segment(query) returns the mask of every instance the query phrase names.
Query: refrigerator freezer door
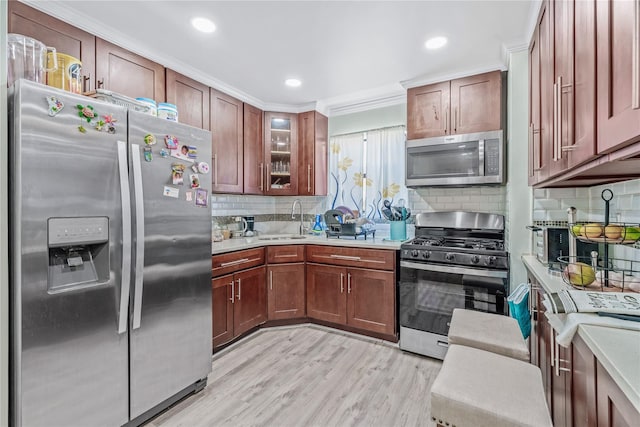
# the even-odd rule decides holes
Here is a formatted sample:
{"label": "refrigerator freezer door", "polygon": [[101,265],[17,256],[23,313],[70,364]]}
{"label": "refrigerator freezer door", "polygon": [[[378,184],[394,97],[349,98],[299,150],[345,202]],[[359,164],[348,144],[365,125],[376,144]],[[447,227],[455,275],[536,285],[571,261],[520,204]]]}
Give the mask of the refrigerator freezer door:
{"label": "refrigerator freezer door", "polygon": [[[134,273],[134,289],[131,301],[130,368],[131,419],[136,418],[208,375],[211,369],[211,216],[210,202],[211,176],[204,164],[200,169],[208,173],[196,172],[198,162],[211,162],[211,134],[207,131],[129,111],[129,137],[130,149],[137,154],[130,156],[134,212],[144,212],[144,222],[137,216],[134,222],[134,237],[142,230],[143,240],[134,238],[134,265],[141,266]],[[177,157],[172,157],[167,136],[178,143]],[[182,182],[175,171],[180,169],[184,167]],[[195,181],[199,181],[199,190],[190,186]],[[186,154],[180,154],[184,145]],[[196,155],[195,161],[188,157]]]}
{"label": "refrigerator freezer door", "polygon": [[[13,423],[17,425],[122,425],[128,421],[128,333],[118,333],[123,259],[122,255],[123,227],[117,140],[126,140],[126,109],[23,80],[17,86],[11,101],[11,247],[12,319],[11,330],[12,372],[11,376]],[[109,114],[115,122],[115,134],[96,129],[96,123]],[[87,116],[98,115],[89,122],[82,112],[85,107]]]}

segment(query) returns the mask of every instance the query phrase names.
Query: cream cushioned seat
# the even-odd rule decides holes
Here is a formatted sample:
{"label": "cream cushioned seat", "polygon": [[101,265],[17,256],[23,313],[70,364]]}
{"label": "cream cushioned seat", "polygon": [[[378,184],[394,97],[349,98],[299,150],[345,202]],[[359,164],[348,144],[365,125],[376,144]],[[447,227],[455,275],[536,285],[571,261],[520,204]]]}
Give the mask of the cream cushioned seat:
{"label": "cream cushioned seat", "polygon": [[529,350],[520,330],[517,320],[507,316],[464,309],[454,309],[448,335],[448,342],[452,344],[465,345],[529,362],[530,358]]}
{"label": "cream cushioned seat", "polygon": [[441,369],[431,389],[431,418],[439,424],[451,427],[553,427],[546,403],[541,373],[538,367],[516,359],[465,346],[450,345]]}

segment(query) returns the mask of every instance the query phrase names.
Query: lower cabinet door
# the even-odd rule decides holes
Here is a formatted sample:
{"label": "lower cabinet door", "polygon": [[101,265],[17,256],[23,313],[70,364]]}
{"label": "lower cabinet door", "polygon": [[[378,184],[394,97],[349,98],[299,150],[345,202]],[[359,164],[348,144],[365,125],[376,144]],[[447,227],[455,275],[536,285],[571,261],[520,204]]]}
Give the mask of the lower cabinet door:
{"label": "lower cabinet door", "polygon": [[234,279],[233,275],[226,275],[212,280],[212,344],[214,348],[232,340],[233,336],[233,321],[234,317],[233,312],[234,305],[232,299]]}
{"label": "lower cabinet door", "polygon": [[266,267],[259,267],[240,272],[234,275],[235,282],[234,326],[234,336],[237,336],[262,323],[266,322],[267,318],[267,301],[265,277]]}
{"label": "lower cabinet door", "polygon": [[571,367],[572,389],[572,414],[573,426],[590,427],[597,427],[596,406],[596,359],[594,355],[580,336],[577,334],[573,337],[571,357],[572,361]]}
{"label": "lower cabinet door", "polygon": [[354,327],[390,335],[395,333],[395,276],[393,272],[349,268],[347,272],[347,324]]}
{"label": "lower cabinet door", "polygon": [[267,272],[267,282],[268,320],[300,318],[305,316],[305,267],[304,263],[291,264],[269,265]]}
{"label": "lower cabinet door", "polygon": [[324,265],[307,264],[307,317],[339,324],[346,324],[346,268]]}
{"label": "lower cabinet door", "polygon": [[630,400],[624,394],[620,388],[615,383],[606,370],[598,361],[596,367],[597,382],[597,407],[598,427],[636,427],[640,425],[640,414],[634,407]]}

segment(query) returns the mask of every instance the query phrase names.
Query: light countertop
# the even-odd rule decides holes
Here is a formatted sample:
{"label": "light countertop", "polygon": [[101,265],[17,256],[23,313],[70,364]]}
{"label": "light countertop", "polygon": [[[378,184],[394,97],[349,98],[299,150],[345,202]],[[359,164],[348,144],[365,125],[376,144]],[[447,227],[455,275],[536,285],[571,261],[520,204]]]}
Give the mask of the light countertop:
{"label": "light countertop", "polygon": [[[579,325],[578,333],[598,360],[607,371],[616,384],[622,391],[636,409],[640,412],[640,332],[593,325]],[[545,291],[552,293],[564,289],[571,289],[559,275],[550,274],[545,266],[540,263],[534,255],[524,255],[522,259],[528,271],[534,276]]]}
{"label": "light countertop", "polygon": [[305,244],[362,248],[396,250],[400,250],[401,241],[392,241],[387,238],[373,238],[369,235],[366,240],[361,236],[356,239],[352,237],[341,237],[341,238],[321,236],[305,235],[305,239],[293,238],[288,238],[276,240],[261,240],[260,238],[269,236],[259,236],[229,239],[212,243],[212,255],[252,248],[276,245],[284,245]]}

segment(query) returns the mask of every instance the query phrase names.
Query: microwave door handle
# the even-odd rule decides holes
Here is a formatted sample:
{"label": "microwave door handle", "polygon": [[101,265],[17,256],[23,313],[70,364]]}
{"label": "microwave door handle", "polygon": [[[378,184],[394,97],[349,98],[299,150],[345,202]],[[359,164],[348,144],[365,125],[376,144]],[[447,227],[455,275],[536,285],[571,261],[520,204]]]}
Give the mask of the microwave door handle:
{"label": "microwave door handle", "polygon": [[478,141],[478,145],[479,165],[479,176],[481,177],[485,176],[484,152],[485,150],[484,146],[486,141],[482,139]]}

